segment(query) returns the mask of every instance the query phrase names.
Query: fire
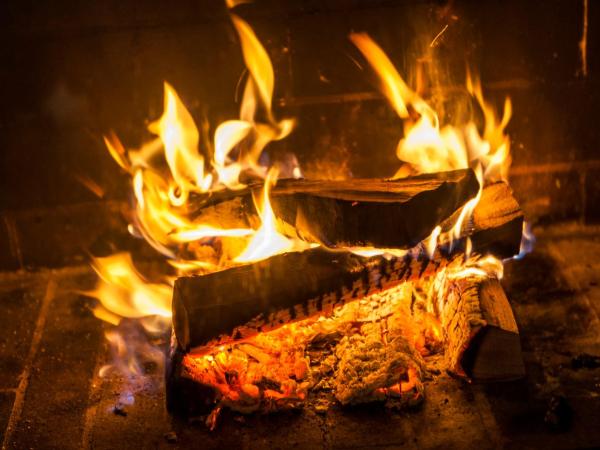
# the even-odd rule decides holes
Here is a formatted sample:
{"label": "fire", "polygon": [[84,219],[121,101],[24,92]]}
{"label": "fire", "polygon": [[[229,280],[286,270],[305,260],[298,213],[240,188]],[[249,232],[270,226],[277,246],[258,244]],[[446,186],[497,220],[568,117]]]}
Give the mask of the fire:
{"label": "fire", "polygon": [[[202,139],[192,115],[172,85],[164,82],[163,114],[147,127],[153,138],[137,149],[127,149],[113,132],[104,137],[104,141],[109,152],[118,165],[130,175],[134,201],[132,222],[128,229],[135,237],[141,237],[166,258],[177,274],[204,273],[234,264],[264,258],[276,253],[307,248],[277,233],[274,214],[269,201],[269,190],[278,175],[274,171],[267,177],[267,168],[260,165],[259,160],[264,149],[270,142],[285,138],[294,128],[294,119],[276,119],[272,107],[275,76],[269,56],[250,26],[238,16],[231,15],[233,25],[239,36],[243,56],[248,72],[238,118],[216,125],[212,142]],[[99,277],[96,289],[86,294],[100,301],[93,311],[97,317],[115,326],[120,326],[125,318],[139,319],[148,332],[166,331],[170,324],[173,274],[157,282],[147,281],[135,268],[130,254],[120,253],[104,258],[94,258],[93,266]],[[193,220],[188,213],[193,202],[212,192],[224,189],[240,189],[246,187],[239,178],[245,171],[255,177],[266,177],[259,213],[263,224],[256,230],[249,228],[226,229],[217,225]],[[141,345],[142,339],[123,336],[118,328],[106,334],[118,362],[113,365],[125,373],[135,373],[135,352],[124,351],[126,344]],[[233,255],[209,256],[197,249],[217,240],[228,239],[244,242],[246,249],[235,259]],[[299,167],[293,173],[300,175]]]}
{"label": "fire", "polygon": [[[190,372],[191,376],[217,391],[217,412],[221,406],[245,413],[260,410],[292,408],[307,397],[310,388],[332,375],[335,369],[328,361],[337,359],[332,355],[323,361],[311,359],[304,351],[316,340],[331,338],[333,344],[339,341],[340,359],[354,356],[368,358],[352,345],[352,340],[340,336],[347,333],[351,337],[356,331],[357,324],[364,324],[371,332],[368,338],[382,343],[382,347],[394,344],[387,339],[405,339],[416,347],[419,353],[428,354],[428,348],[441,340],[440,323],[428,313],[423,313],[422,320],[424,327],[410,326],[409,307],[413,286],[407,283],[366,300],[356,300],[337,310],[332,317],[312,317],[299,322],[287,324],[275,330],[257,335],[241,342],[214,346],[209,354],[195,355],[191,353],[185,356],[185,370]],[[393,365],[399,372],[389,387],[384,380],[375,380],[372,376],[373,389],[364,388],[350,391],[358,398],[365,394],[377,398],[411,398],[421,384],[421,375],[417,360],[413,363],[394,361]],[[373,324],[383,317],[391,330],[374,333]],[[334,377],[335,383],[344,384],[339,377]],[[402,329],[402,337],[396,336],[397,331]],[[369,377],[365,375],[365,385]]]}
{"label": "fire", "polygon": [[[167,330],[170,325],[173,275],[208,273],[235,265],[258,261],[280,253],[304,250],[317,245],[287,237],[280,232],[272,204],[271,191],[277,180],[278,170],[260,165],[261,156],[266,146],[289,135],[295,126],[293,118],[276,119],[272,109],[275,75],[269,56],[252,29],[244,20],[231,13],[233,26],[238,34],[247,74],[238,117],[216,125],[212,141],[203,138],[190,112],[172,85],[164,83],[164,103],[162,115],[147,127],[153,138],[138,149],[127,149],[113,133],[103,138],[109,153],[130,176],[134,202],[130,233],[142,238],[167,259],[174,273],[151,283],[136,269],[129,254],[121,253],[93,260],[93,266],[99,277],[97,288],[87,294],[100,300],[93,312],[97,317],[117,327],[123,327],[124,317],[138,319],[150,334]],[[401,257],[410,252],[420,252],[432,258],[440,245],[454,245],[479,202],[484,183],[506,180],[511,160],[509,139],[505,132],[512,112],[510,100],[506,99],[501,117],[484,99],[479,80],[467,74],[466,89],[483,114],[484,126],[481,133],[472,117],[459,126],[443,125],[435,110],[407,85],[383,50],[365,33],[353,33],[349,37],[373,68],[381,82],[381,90],[403,122],[404,132],[395,151],[401,164],[393,178],[400,178],[415,174],[473,168],[480,183],[480,193],[463,206],[450,230],[437,225],[422,244],[411,250],[372,248],[347,248],[343,250],[367,257],[382,255]],[[198,377],[217,389],[221,398],[218,407],[229,406],[245,412],[257,410],[262,399],[274,403],[291,404],[306,397],[310,384],[308,359],[301,352],[315,336],[331,334],[341,327],[352,330],[359,324],[374,322],[375,312],[389,322],[391,306],[420,296],[425,307],[419,313],[418,323],[407,325],[398,318],[406,327],[405,338],[418,352],[414,361],[445,340],[435,306],[427,302],[427,297],[402,284],[397,291],[388,293],[389,305],[376,304],[377,310],[367,317],[367,309],[360,299],[345,307],[332,318],[312,317],[300,323],[286,325],[275,331],[261,334],[247,341],[213,348],[210,354],[199,357],[187,355],[189,365]],[[208,197],[213,192],[246,188],[243,175],[264,179],[264,186],[255,204],[261,222],[258,228],[226,228],[192,219],[190,215],[194,202]],[[502,277],[502,262],[492,256],[471,255],[470,243],[467,239],[465,260],[460,266],[445,269],[443,275],[451,279],[468,276]],[[375,393],[399,397],[421,388],[418,364],[414,362],[389,385],[375,389]],[[134,353],[128,346],[129,340],[117,328],[106,333],[121,371],[140,374]],[[241,251],[226,255],[207,256],[199,247],[215,247],[234,240]],[[263,377],[282,381],[278,390],[262,387]],[[524,229],[524,248],[531,239]],[[294,167],[294,177],[301,177],[300,167]],[[240,0],[227,0],[231,9]]]}
{"label": "fire", "polygon": [[94,258],[93,267],[98,275],[100,280],[95,290],[87,294],[100,300],[100,304],[92,310],[96,316],[117,326],[123,317],[136,318],[155,316],[167,325],[171,316],[171,304],[172,287],[168,282],[162,283],[150,283],[144,279],[134,266],[129,253],[118,253],[108,257]]}
{"label": "fire", "polygon": [[259,215],[261,219],[261,226],[252,237],[247,246],[241,254],[234,259],[235,262],[242,263],[247,263],[264,259],[277,254],[293,251],[300,251],[312,246],[302,241],[288,239],[277,231],[276,218],[271,206],[269,195],[270,187],[275,184],[278,173],[276,169],[271,169],[268,174],[264,186],[262,196],[262,206],[259,210]]}
{"label": "fire", "polygon": [[438,114],[418,94],[409,88],[383,50],[365,33],[351,33],[350,39],[362,53],[380,79],[382,92],[404,123],[404,136],[400,141],[397,148],[397,156],[404,163],[394,177],[400,178],[413,173],[427,173],[481,166],[482,170],[480,182],[487,181],[505,180],[510,166],[510,143],[505,131],[512,112],[510,100],[506,99],[502,118],[498,119],[492,106],[484,100],[479,81],[467,74],[467,89],[483,112],[485,124],[482,137],[473,121],[469,120],[461,127],[446,125],[441,128]]}
{"label": "fire", "polygon": [[[506,98],[501,119],[498,118],[493,107],[485,101],[479,80],[467,73],[466,89],[482,111],[484,120],[483,136],[481,135],[472,117],[459,127],[448,125],[440,127],[440,120],[436,112],[415,92],[407,85],[382,49],[365,33],[353,33],[348,36],[370,64],[381,81],[380,89],[404,123],[404,135],[398,144],[396,154],[402,164],[393,178],[402,178],[412,174],[439,172],[472,167],[480,183],[480,190],[477,196],[468,202],[463,208],[453,228],[443,240],[451,246],[459,238],[463,224],[472,214],[480,199],[484,183],[507,179],[511,161],[509,136],[505,133],[512,111],[510,99]],[[428,242],[427,251],[429,255],[433,254],[440,231],[434,230]]]}
{"label": "fire", "polygon": [[168,190],[169,201],[174,206],[181,206],[186,202],[190,191],[206,192],[212,184],[212,174],[205,174],[205,165],[204,158],[198,153],[199,134],[192,117],[188,110],[186,109],[172,86],[164,82],[164,111],[162,117],[157,121],[152,123],[148,126],[149,131],[159,136],[163,144],[165,158],[173,178]]}

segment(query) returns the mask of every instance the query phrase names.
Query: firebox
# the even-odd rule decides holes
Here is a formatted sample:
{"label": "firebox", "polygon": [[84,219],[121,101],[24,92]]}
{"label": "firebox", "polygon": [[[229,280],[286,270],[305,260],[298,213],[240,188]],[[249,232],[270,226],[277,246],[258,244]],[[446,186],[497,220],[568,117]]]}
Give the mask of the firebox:
{"label": "firebox", "polygon": [[0,413],[2,448],[291,448],[594,448],[599,446],[600,294],[598,287],[598,133],[592,119],[599,100],[596,50],[600,8],[589,0],[545,2],[489,2],[374,0],[293,1],[227,0],[173,3],[100,2],[92,5],[5,4],[2,11],[5,96],[2,233]]}

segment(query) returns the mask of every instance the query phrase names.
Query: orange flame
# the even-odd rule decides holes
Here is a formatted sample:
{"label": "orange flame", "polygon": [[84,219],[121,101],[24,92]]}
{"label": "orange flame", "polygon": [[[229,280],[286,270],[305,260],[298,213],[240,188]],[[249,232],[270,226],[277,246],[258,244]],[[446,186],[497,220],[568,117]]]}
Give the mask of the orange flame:
{"label": "orange flame", "polygon": [[[401,178],[414,173],[429,173],[461,169],[470,167],[474,169],[480,184],[480,193],[463,207],[453,228],[443,240],[451,244],[460,237],[463,224],[472,214],[479,201],[484,182],[489,181],[506,180],[511,161],[509,137],[504,133],[512,112],[510,100],[506,99],[502,118],[498,119],[492,106],[484,100],[479,80],[474,79],[467,73],[467,90],[482,110],[485,123],[482,137],[472,119],[460,127],[448,125],[440,128],[440,121],[435,111],[415,92],[409,88],[383,50],[365,33],[353,33],[348,36],[364,56],[380,79],[382,92],[404,123],[404,136],[399,142],[397,148],[397,156],[404,163],[393,178]],[[427,253],[433,255],[439,231],[434,230],[427,246]]]}
{"label": "orange flame", "polygon": [[[250,26],[236,15],[231,15],[233,26],[239,36],[243,59],[248,71],[238,118],[223,122],[216,127],[212,141],[201,148],[200,134],[192,116],[173,87],[164,82],[164,109],[160,118],[149,125],[148,129],[155,137],[138,149],[126,149],[113,133],[104,138],[107,149],[118,164],[131,175],[135,204],[135,217],[130,229],[166,257],[179,274],[219,270],[226,264],[254,262],[281,253],[304,250],[314,245],[285,237],[279,232],[270,197],[271,188],[276,184],[278,172],[259,165],[260,155],[270,142],[285,138],[295,126],[292,119],[276,120],[272,110],[275,76],[269,56]],[[404,123],[404,134],[395,151],[403,164],[394,177],[472,167],[482,187],[485,181],[506,179],[510,158],[510,145],[505,130],[511,115],[511,102],[506,100],[502,117],[498,118],[493,108],[484,100],[479,81],[467,75],[467,90],[482,111],[485,124],[481,133],[472,119],[460,126],[440,125],[440,119],[430,105],[407,85],[383,50],[366,33],[352,33],[350,38],[371,65],[381,81],[381,90]],[[116,326],[125,318],[137,318],[148,331],[164,330],[170,325],[172,280],[151,284],[136,270],[129,254],[121,253],[105,258],[94,258],[94,267],[100,279],[96,289],[88,294],[99,299],[101,303],[93,309],[96,316]],[[188,215],[191,198],[218,190],[244,188],[239,178],[245,171],[266,179],[256,207],[262,223],[258,229],[244,228],[228,229],[192,220]],[[221,351],[202,360],[202,368],[214,373],[213,384],[223,390],[223,396],[257,398],[256,388],[249,377],[232,391],[220,367],[234,367],[241,375],[248,355],[266,365],[277,364],[268,356],[248,346],[238,348],[247,356]],[[240,239],[246,244],[244,250],[232,260],[209,260],[189,250],[195,243],[209,239]],[[438,225],[423,244],[431,258],[440,242],[449,242],[460,237],[463,224],[471,215],[481,196],[481,191],[462,208],[452,229],[444,234]],[[448,277],[478,276],[502,277],[502,263],[495,258],[475,256],[459,267],[445,270]],[[126,371],[139,372],[134,355],[118,332],[108,332],[107,336]],[[433,311],[427,311],[423,325],[430,336],[426,340],[437,342],[443,340],[443,332]],[[407,250],[368,248],[349,248],[345,250],[364,256],[385,255],[404,256]],[[265,390],[263,394],[269,398],[288,396],[303,398],[307,387],[294,383],[280,392]],[[391,388],[403,392],[413,388],[418,376],[413,369],[407,382]],[[291,324],[287,339],[292,342],[298,327]],[[230,8],[245,0],[226,0]],[[300,168],[294,168],[294,176],[301,176]],[[266,335],[256,339],[275,339]],[[305,369],[300,363],[297,371]]]}
{"label": "orange flame", "polygon": [[100,279],[99,283],[94,291],[86,294],[99,299],[101,303],[93,311],[96,316],[115,325],[119,323],[123,317],[138,318],[149,316],[156,316],[163,319],[164,323],[168,324],[171,316],[171,302],[172,288],[170,284],[166,282],[161,284],[147,282],[135,268],[129,253],[118,253],[108,257],[94,258],[93,267]]}

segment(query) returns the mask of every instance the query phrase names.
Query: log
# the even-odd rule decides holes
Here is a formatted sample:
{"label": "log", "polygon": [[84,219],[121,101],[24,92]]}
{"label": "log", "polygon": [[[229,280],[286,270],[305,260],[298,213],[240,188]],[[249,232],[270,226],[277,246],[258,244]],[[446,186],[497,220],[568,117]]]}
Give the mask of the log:
{"label": "log", "polygon": [[173,297],[173,326],[179,344],[186,352],[195,347],[215,345],[209,341],[216,339],[222,342],[243,339],[316,314],[330,314],[333,309],[350,301],[378,291],[387,289],[408,280],[433,275],[448,263],[448,258],[439,254],[431,260],[424,255],[386,258],[382,256],[368,258],[345,252],[333,252],[320,248],[316,248],[302,252],[278,255],[262,261],[202,276],[182,277],[176,280]]}
{"label": "log", "polygon": [[[403,257],[388,258],[381,256],[366,258],[346,252],[330,252],[321,248],[275,256],[267,260],[198,277],[183,277],[176,280],[173,299],[173,320],[175,333],[182,348],[187,351],[194,347],[207,345],[210,340],[226,336],[236,339],[242,339],[250,334],[272,329],[284,323],[304,318],[308,315],[330,312],[335,306],[377,290],[386,289],[404,281],[434,274],[454,258],[462,258],[463,244],[454,245],[451,253],[440,250],[431,261],[423,252],[410,253]],[[474,251],[481,254],[492,252],[499,257],[508,257],[518,253],[523,219],[522,214],[507,185],[501,183],[486,188],[469,224],[464,224],[464,232],[472,241]],[[497,207],[490,207],[484,204],[489,199],[494,199]],[[495,239],[494,229],[499,231]]]}
{"label": "log", "polygon": [[438,304],[442,304],[441,319],[446,341],[444,358],[446,366],[451,373],[475,381],[507,381],[522,378],[525,374],[517,325],[511,307],[499,281],[493,277],[470,276],[453,280],[447,279],[438,293]]}
{"label": "log", "polygon": [[[271,202],[281,232],[289,236],[330,247],[369,246],[384,248],[411,248],[427,237],[432,229],[450,216],[478,192],[479,184],[471,168],[455,171],[421,175],[398,180],[357,179],[337,181],[283,179],[271,191]],[[189,214],[193,220],[207,224],[227,228],[256,227],[259,221],[253,199],[264,187],[256,184],[239,191],[220,191],[205,197],[194,197]]]}

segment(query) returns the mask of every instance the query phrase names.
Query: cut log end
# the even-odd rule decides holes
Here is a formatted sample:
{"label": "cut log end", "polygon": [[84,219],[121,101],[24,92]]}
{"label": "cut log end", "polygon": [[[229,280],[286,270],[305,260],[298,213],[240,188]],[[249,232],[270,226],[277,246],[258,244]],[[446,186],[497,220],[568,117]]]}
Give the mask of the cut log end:
{"label": "cut log end", "polygon": [[469,277],[456,280],[448,280],[438,294],[443,296],[442,325],[444,329],[446,341],[445,357],[446,365],[451,372],[459,376],[463,376],[475,381],[507,381],[522,378],[525,374],[517,325],[511,307],[499,281],[493,278]]}

